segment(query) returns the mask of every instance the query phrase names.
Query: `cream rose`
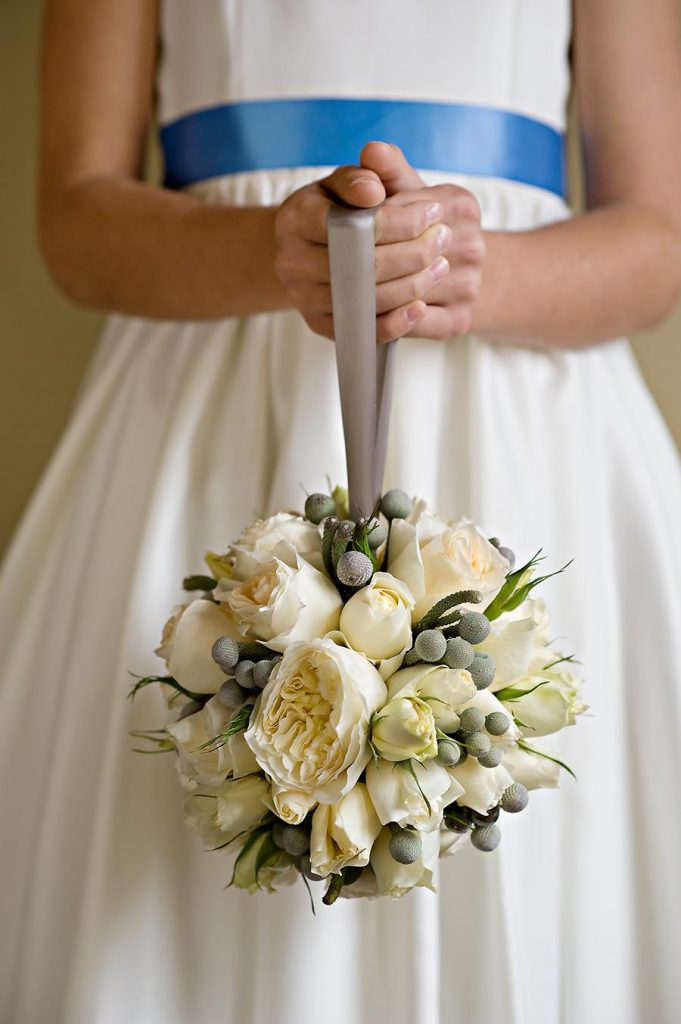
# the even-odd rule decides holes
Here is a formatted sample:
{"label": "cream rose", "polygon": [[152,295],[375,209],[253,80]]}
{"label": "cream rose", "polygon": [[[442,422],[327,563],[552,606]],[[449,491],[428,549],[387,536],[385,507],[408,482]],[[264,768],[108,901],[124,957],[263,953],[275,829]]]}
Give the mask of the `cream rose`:
{"label": "cream rose", "polygon": [[395,697],[384,706],[372,721],[371,736],[372,745],[381,757],[394,762],[412,758],[421,761],[435,756],[438,751],[435,721],[429,705],[417,696],[406,694]]}
{"label": "cream rose", "polygon": [[389,852],[390,830],[384,827],[374,844],[371,855],[371,863],[380,893],[396,898],[403,896],[416,886],[425,886],[435,893],[436,889],[435,884],[440,843],[438,830],[421,834],[422,846],[422,856],[412,864],[404,865],[394,860]]}
{"label": "cream rose", "polygon": [[342,606],[342,600],[336,588],[327,577],[297,555],[296,566],[292,567],[276,557],[260,564],[254,574],[244,581],[221,580],[214,592],[216,601],[223,602],[229,610],[242,639],[263,641],[273,650],[284,651],[291,643],[314,639],[337,627]]}
{"label": "cream rose", "polygon": [[541,755],[540,748],[536,748],[536,753],[527,749],[522,749],[515,744],[511,744],[504,752],[502,764],[512,776],[514,781],[521,783],[529,790],[539,788],[555,788],[559,785],[560,767],[555,761]]}
{"label": "cream rose", "polygon": [[259,520],[245,529],[229,549],[228,556],[232,564],[232,578],[243,581],[256,572],[259,565],[275,553],[294,564],[290,556],[294,552],[309,561],[312,555],[316,563],[321,554],[321,536],[318,528],[296,513],[280,512],[270,517]]}
{"label": "cream rose", "polygon": [[196,599],[179,611],[182,606],[176,606],[171,618],[164,629],[161,647],[156,650],[166,661],[170,675],[186,688],[198,693],[216,693],[226,676],[211,657],[213,643],[219,637],[233,632],[233,627],[229,616],[222,607],[209,600]]}
{"label": "cream rose", "polygon": [[363,867],[369,864],[371,848],[382,827],[364,783],[358,783],[335,804],[319,804],[312,817],[310,856],[312,871],[323,877],[333,873],[339,873],[346,865]]}
{"label": "cream rose", "polygon": [[204,746],[224,730],[233,713],[222,704],[218,697],[213,697],[204,705],[203,709],[165,727],[172,737],[179,756],[180,771],[188,778],[203,785],[216,785],[222,783],[232,767],[231,758],[227,742],[215,748]]}
{"label": "cream rose", "polygon": [[388,698],[409,694],[417,696],[427,703],[431,709],[436,726],[444,732],[453,732],[458,728],[459,720],[458,712],[478,692],[469,671],[451,669],[443,665],[429,665],[420,664],[398,671],[388,679]]}
{"label": "cream rose", "polygon": [[465,519],[451,526],[426,512],[421,502],[407,520],[393,520],[390,537],[388,567],[390,573],[405,582],[410,587],[415,599],[414,618],[417,622],[439,599],[454,592],[473,589],[479,591],[487,601],[491,601],[503,584],[510,564],[489,541],[479,532],[474,524]]}
{"label": "cream rose", "polygon": [[342,609],[339,627],[352,648],[363,653],[373,661],[383,661],[399,655],[411,646],[412,639],[411,622],[411,610],[414,606],[414,598],[409,589],[405,584],[388,573],[376,572],[369,584],[352,596]]}
{"label": "cream rose", "polygon": [[310,642],[292,644],[274,669],[267,686],[258,700],[245,737],[261,767],[273,780],[273,795],[290,792],[299,794],[299,809],[306,801],[308,811],[316,802],[335,803],[356,784],[371,755],[369,744],[369,728],[372,715],[385,702],[386,688],[381,676],[366,658],[327,639],[318,639]]}
{"label": "cream rose", "polygon": [[468,807],[482,814],[487,813],[490,809],[498,804],[505,789],[512,784],[513,779],[506,768],[501,765],[492,769],[481,766],[475,758],[470,756],[461,764],[456,766],[450,770],[464,790],[463,794],[458,797],[457,802],[462,806]]}
{"label": "cream rose", "polygon": [[298,871],[292,866],[290,857],[283,851],[278,849],[271,849],[271,836],[269,832],[262,832],[245,844],[235,863],[232,881],[234,885],[253,894],[260,890],[273,892],[294,883],[298,877]]}
{"label": "cream rose", "polygon": [[367,789],[381,824],[386,825],[391,822],[404,826],[411,825],[425,832],[439,828],[442,820],[443,809],[458,798],[463,792],[463,787],[448,770],[432,759],[423,764],[414,761],[413,768],[416,780],[406,766],[378,758],[369,763],[366,770]]}
{"label": "cream rose", "polygon": [[187,826],[201,835],[206,845],[214,847],[221,846],[233,841],[238,836],[259,824],[267,812],[265,800],[268,790],[268,784],[262,776],[252,776],[234,781],[230,780],[215,788],[204,787],[186,796],[184,801],[185,821]]}
{"label": "cream rose", "polygon": [[524,676],[513,681],[513,688],[530,691],[527,695],[513,700],[505,706],[522,720],[521,733],[533,738],[551,734],[567,726],[575,724],[578,715],[587,710],[588,706],[580,700],[580,680],[570,672],[554,669]]}

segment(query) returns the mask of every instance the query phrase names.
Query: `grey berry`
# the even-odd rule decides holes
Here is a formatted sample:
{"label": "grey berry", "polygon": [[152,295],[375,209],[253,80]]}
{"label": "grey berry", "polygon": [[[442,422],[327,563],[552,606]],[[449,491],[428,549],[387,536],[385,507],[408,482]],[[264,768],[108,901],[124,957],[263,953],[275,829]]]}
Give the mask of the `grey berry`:
{"label": "grey berry", "polygon": [[489,634],[490,630],[490,623],[486,616],[479,612],[471,611],[463,614],[458,624],[458,632],[460,637],[472,644],[478,644],[483,642]]}
{"label": "grey berry", "polygon": [[212,658],[225,673],[230,673],[237,663],[239,655],[239,651],[237,643],[230,637],[225,635],[217,639],[214,643],[211,650]]}
{"label": "grey berry", "polygon": [[219,692],[219,698],[221,703],[228,708],[235,709],[241,706],[244,702],[246,696],[244,691],[235,679],[227,679],[221,686]]}
{"label": "grey berry", "polygon": [[438,741],[438,748],[437,761],[442,765],[446,767],[452,767],[460,761],[460,747],[455,741],[448,739],[442,739]]}
{"label": "grey berry", "polygon": [[382,498],[379,507],[388,520],[397,518],[402,519],[406,518],[412,511],[412,502],[408,495],[403,491],[399,489],[392,489],[385,493]]}
{"label": "grey berry", "polygon": [[522,811],[527,805],[529,801],[529,795],[525,785],[515,782],[504,791],[500,802],[502,809],[510,813],[516,813]]}
{"label": "grey berry", "polygon": [[310,836],[308,831],[304,827],[291,825],[284,825],[281,834],[281,843],[284,850],[292,856],[301,856],[309,852],[310,846]]}
{"label": "grey berry", "polygon": [[498,537],[494,536],[488,538],[488,542],[495,547],[498,548],[501,546],[501,541]]}
{"label": "grey berry", "polygon": [[485,652],[476,652],[473,661],[468,669],[478,690],[485,689],[490,686],[493,680],[496,669],[496,665],[493,658]]}
{"label": "grey berry", "polygon": [[192,700],[185,704],[178,717],[178,721],[190,716],[202,710],[204,705],[201,702]]}
{"label": "grey berry", "polygon": [[447,646],[447,642],[441,631],[436,629],[426,629],[417,636],[414,646],[417,655],[425,662],[434,663],[440,661],[446,652]]}
{"label": "grey berry", "polygon": [[513,569],[515,564],[516,560],[514,552],[510,549],[506,547],[501,546],[498,548],[500,556],[501,554],[510,564],[510,568]]}
{"label": "grey berry", "polygon": [[373,566],[370,559],[364,553],[354,550],[350,550],[343,553],[338,560],[336,568],[336,574],[340,582],[350,587],[359,588],[368,582],[373,574]]}
{"label": "grey berry", "polygon": [[443,663],[448,667],[452,669],[467,669],[473,661],[475,653],[470,643],[466,640],[460,637],[455,637],[448,640],[445,654],[442,659]]}
{"label": "grey berry", "polygon": [[260,689],[264,688],[268,681],[274,665],[274,661],[269,659],[265,659],[256,663],[253,669],[252,674],[253,681],[256,687]]}
{"label": "grey berry", "polygon": [[272,827],[272,840],[280,849],[284,849],[283,836],[286,825],[283,821],[277,820]]}
{"label": "grey berry", "polygon": [[485,721],[485,716],[482,711],[475,707],[466,707],[460,714],[460,728],[463,733],[474,733],[479,731],[484,727]]}
{"label": "grey berry", "polygon": [[413,648],[408,650],[403,658],[402,667],[408,667],[413,665],[419,662],[419,657],[415,649]]}
{"label": "grey berry", "polygon": [[378,549],[385,541],[387,537],[387,531],[383,524],[375,520],[374,520],[370,526],[367,534],[369,546],[372,550]]}
{"label": "grey berry", "polygon": [[488,733],[494,736],[500,736],[505,734],[508,730],[510,726],[510,719],[507,715],[500,711],[496,711],[487,715],[485,719],[485,727]]}
{"label": "grey berry", "polygon": [[475,732],[465,737],[465,744],[468,751],[471,756],[476,757],[489,752],[491,748],[491,742],[489,738],[485,733],[479,732]]}
{"label": "grey berry", "polygon": [[310,858],[308,854],[304,854],[300,859],[298,863],[298,867],[301,873],[308,879],[312,881],[319,881],[322,877],[312,871]]}
{"label": "grey berry", "polygon": [[334,515],[335,511],[335,504],[334,500],[330,495],[322,493],[313,493],[306,498],[305,507],[305,516],[311,522],[317,525],[324,519],[329,516]]}
{"label": "grey berry", "polygon": [[471,841],[475,848],[484,852],[491,852],[497,848],[501,839],[501,833],[497,825],[492,824],[474,828],[471,834]]}
{"label": "grey berry", "polygon": [[488,768],[497,768],[501,763],[503,754],[498,747],[490,746],[490,749],[485,753],[478,755],[478,763],[482,766]]}
{"label": "grey berry", "polygon": [[252,689],[254,685],[253,674],[253,670],[256,662],[246,659],[237,664],[235,671],[235,679],[240,685],[246,689]]}
{"label": "grey berry", "polygon": [[393,859],[399,863],[404,864],[411,864],[418,860],[422,852],[422,845],[421,838],[415,830],[411,829],[401,829],[392,833],[389,844],[389,851]]}

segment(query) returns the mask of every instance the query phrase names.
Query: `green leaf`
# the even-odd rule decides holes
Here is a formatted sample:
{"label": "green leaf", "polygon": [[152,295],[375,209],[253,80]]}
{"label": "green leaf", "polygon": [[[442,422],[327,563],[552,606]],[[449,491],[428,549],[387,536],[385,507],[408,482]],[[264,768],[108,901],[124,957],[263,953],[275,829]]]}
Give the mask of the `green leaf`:
{"label": "green leaf", "polygon": [[542,549],[539,549],[535,555],[524,565],[518,569],[511,572],[506,576],[506,580],[498,594],[487,607],[484,612],[487,618],[491,621],[497,618],[505,609],[506,602],[510,599],[524,574],[542,561],[541,553]]}
{"label": "green leaf", "polygon": [[185,577],[183,581],[183,589],[188,592],[197,591],[210,592],[217,586],[217,581],[212,577],[205,575],[196,574]]}
{"label": "green leaf", "polygon": [[342,874],[331,874],[329,885],[322,899],[323,903],[328,906],[333,905],[340,894],[342,888],[344,883],[344,879]]}
{"label": "green leaf", "polygon": [[255,880],[260,889],[259,879],[259,875],[262,869],[266,866],[268,862],[279,856],[283,852],[275,843],[270,832],[266,837],[258,851],[255,866]]}
{"label": "green leaf", "polygon": [[541,686],[550,684],[550,680],[544,680],[527,690],[521,688],[508,686],[496,691],[493,695],[500,701],[512,702],[528,695],[532,693]]}
{"label": "green leaf", "polygon": [[301,871],[300,876],[307,890],[310,902],[311,909],[314,917],[316,915],[316,911],[312,891],[308,880],[306,876]]}
{"label": "green leaf", "polygon": [[517,746],[524,751],[549,760],[557,764],[565,770],[577,781],[577,777],[571,768],[564,762],[558,758],[547,753],[531,747],[518,740]]}
{"label": "green leaf", "polygon": [[515,592],[504,607],[503,611],[506,612],[514,610],[522,604],[533,590],[542,583],[549,579],[562,573],[571,565],[573,560],[569,560],[565,565],[551,573],[546,574],[530,581]]}
{"label": "green leaf", "polygon": [[481,595],[478,591],[472,590],[466,590],[447,595],[434,604],[418,623],[414,627],[414,633],[419,633],[426,629],[433,628],[444,614],[457,605],[464,603],[479,603],[481,599]]}
{"label": "green leaf", "polygon": [[535,731],[535,727],[530,726],[519,718],[513,714],[513,720],[515,724],[519,727]]}
{"label": "green leaf", "polygon": [[231,882],[229,884],[234,884],[234,880],[237,869],[240,863],[248,854],[255,843],[270,827],[269,824],[264,826],[258,827],[252,830],[248,838],[244,844],[235,861],[233,871]]}
{"label": "green leaf", "polygon": [[[128,694],[128,699],[133,700],[139,691],[149,685],[155,682],[163,683],[171,687],[177,692],[196,702],[204,703],[210,699],[215,694],[203,694],[190,691],[177,682],[177,680],[170,676],[147,676],[143,677],[136,677],[137,681],[132,687]],[[134,673],[128,673],[134,676]]]}
{"label": "green leaf", "polygon": [[254,708],[254,704],[245,704],[236,714],[222,732],[199,746],[196,750],[215,750],[224,745],[230,737],[247,729],[249,724],[251,714]]}
{"label": "green leaf", "polygon": [[129,735],[137,739],[142,739],[156,746],[157,749],[132,748],[134,752],[145,754],[154,754],[175,751],[175,745],[165,729],[158,730],[130,730]]}
{"label": "green leaf", "polygon": [[396,767],[401,767],[408,772],[414,780],[419,791],[424,801],[429,815],[432,814],[432,808],[428,799],[423,791],[411,759],[407,759],[400,762],[396,762]]}
{"label": "green leaf", "polygon": [[543,667],[542,671],[548,671],[558,665],[566,663],[567,664],[581,664],[573,654],[568,656],[562,656],[547,665]]}

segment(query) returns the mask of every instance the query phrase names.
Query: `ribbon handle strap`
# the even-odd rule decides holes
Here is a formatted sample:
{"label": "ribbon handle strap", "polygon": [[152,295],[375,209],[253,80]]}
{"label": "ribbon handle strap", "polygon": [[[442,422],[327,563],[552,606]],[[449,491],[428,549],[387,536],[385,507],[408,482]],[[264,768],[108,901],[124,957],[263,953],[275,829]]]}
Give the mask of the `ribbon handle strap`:
{"label": "ribbon handle strap", "polygon": [[391,391],[391,376],[394,342],[378,355],[376,340],[375,265],[375,243],[374,222],[376,209],[353,209],[335,205],[330,208],[327,220],[330,275],[337,365],[346,455],[350,514],[354,518],[370,516],[380,497],[384,466]]}

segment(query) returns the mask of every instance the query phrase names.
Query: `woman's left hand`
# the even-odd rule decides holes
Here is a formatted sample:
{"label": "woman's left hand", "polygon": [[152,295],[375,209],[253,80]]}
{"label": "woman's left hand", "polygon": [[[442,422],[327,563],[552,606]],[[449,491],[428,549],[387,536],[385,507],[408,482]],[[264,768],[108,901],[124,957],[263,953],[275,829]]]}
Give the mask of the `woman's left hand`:
{"label": "woman's left hand", "polygon": [[448,183],[428,188],[397,146],[379,142],[369,142],[362,150],[360,158],[361,166],[371,169],[381,178],[388,196],[386,204],[402,205],[420,199],[428,199],[442,204],[445,213],[441,220],[451,228],[451,241],[442,254],[449,261],[449,272],[424,295],[419,296],[427,306],[425,314],[407,335],[445,340],[461,336],[470,330],[474,307],[481,289],[485,244],[480,221],[480,207],[474,195],[468,190]]}

